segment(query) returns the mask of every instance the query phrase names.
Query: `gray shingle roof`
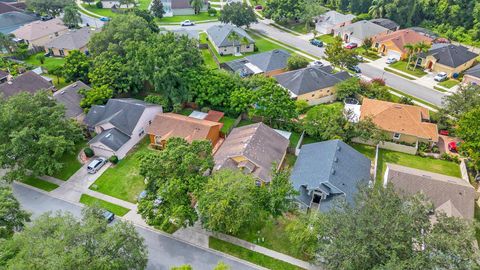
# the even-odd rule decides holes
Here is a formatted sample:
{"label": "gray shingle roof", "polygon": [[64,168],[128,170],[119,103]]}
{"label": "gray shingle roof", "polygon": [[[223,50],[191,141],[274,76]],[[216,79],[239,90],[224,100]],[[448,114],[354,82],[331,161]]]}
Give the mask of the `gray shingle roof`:
{"label": "gray shingle roof", "polygon": [[477,64],[477,65],[469,69],[465,72],[465,75],[469,75],[473,77],[480,78],[480,64]]}
{"label": "gray shingle roof", "polygon": [[92,139],[90,140],[88,144],[99,142],[110,148],[111,150],[116,151],[121,148],[124,144],[130,140],[130,136],[127,135],[115,128],[107,130],[106,130],[96,136]]}
{"label": "gray shingle roof", "polygon": [[13,11],[12,12],[8,12],[6,13],[0,14],[0,33],[7,34],[8,34],[16,30],[22,26],[26,24],[38,20],[35,17],[21,12]]}
{"label": "gray shingle roof", "polygon": [[9,12],[16,11],[21,12],[22,10],[17,8],[14,6],[6,3],[0,2],[0,14],[6,13]]}
{"label": "gray shingle roof", "polygon": [[342,71],[337,73],[332,73],[333,70],[331,66],[318,67],[309,67],[302,69],[292,71],[273,76],[277,81],[281,85],[296,95],[300,95],[314,91],[320,89],[331,87],[340,82],[351,77],[346,71]]}
{"label": "gray shingle roof", "polygon": [[[223,24],[221,25],[214,25],[207,29],[207,33],[211,39],[212,42],[218,47],[226,47],[236,45],[241,45],[242,43],[241,39],[245,37],[248,39],[250,44],[254,44],[254,39],[249,36],[244,29],[228,24]],[[229,40],[230,32],[235,32],[240,37],[240,41],[235,41]]]}
{"label": "gray shingle roof", "polygon": [[451,44],[446,45],[441,45],[437,47],[433,47],[426,53],[422,53],[420,57],[425,57],[430,55],[436,58],[438,63],[446,66],[453,67],[457,67],[477,57],[479,55],[470,51],[466,47],[462,46],[458,46]]}
{"label": "gray shingle roof", "polygon": [[96,31],[91,29],[87,27],[83,27],[85,28],[71,30],[49,41],[45,46],[47,48],[51,48],[66,49],[70,50],[79,49],[87,45],[91,37]]}
{"label": "gray shingle roof", "polygon": [[319,24],[324,24],[334,26],[345,22],[349,22],[353,20],[356,16],[352,14],[343,14],[333,10],[331,10],[319,16],[318,17]]}
{"label": "gray shingle roof", "polygon": [[[267,182],[271,181],[271,171],[273,163],[280,163],[286,151],[289,144],[288,140],[271,128],[262,123],[258,123],[237,128],[234,128],[214,156],[216,170],[223,168],[228,168],[235,169],[241,167],[248,169],[253,175]],[[240,156],[244,157],[250,162],[239,163],[235,162],[232,158]]]}
{"label": "gray shingle roof", "polygon": [[369,21],[378,25],[393,31],[395,31],[399,28],[399,24],[389,19],[383,18],[376,18],[378,19],[373,19]]}
{"label": "gray shingle roof", "polygon": [[224,63],[224,65],[228,67],[228,69],[234,72],[241,72],[245,75],[250,75],[255,73],[251,70],[245,64],[250,63],[256,66],[264,72],[267,72],[275,70],[282,69],[286,68],[288,59],[290,57],[290,53],[282,49],[276,49],[269,51],[265,52],[251,55],[245,57],[245,58],[234,60]]}
{"label": "gray shingle roof", "polygon": [[10,82],[5,82],[0,85],[0,94],[3,94],[3,97],[6,98],[20,93],[21,92],[25,92],[34,93],[41,90],[46,90],[53,89],[53,85],[41,76],[32,71],[29,71],[16,77]]}
{"label": "gray shingle roof", "polygon": [[65,87],[54,93],[53,98],[58,102],[64,105],[66,109],[66,118],[73,118],[78,116],[82,114],[83,110],[80,106],[80,101],[84,97],[77,92],[82,89],[90,89],[90,87],[82,82],[78,81]]}
{"label": "gray shingle roof", "polygon": [[301,149],[292,172],[291,178],[294,188],[300,191],[300,195],[296,199],[308,206],[310,205],[313,190],[320,190],[325,193],[329,194],[326,199],[320,202],[320,211],[328,211],[332,206],[334,199],[346,199],[347,202],[352,203],[359,183],[367,184],[370,180],[370,173],[371,161],[366,157],[342,141],[338,140],[330,140],[311,144],[303,145]]}
{"label": "gray shingle roof", "polygon": [[361,40],[363,40],[367,38],[369,38],[382,33],[386,33],[389,29],[386,28],[374,23],[370,22],[371,21],[362,20],[346,26],[340,28],[338,31],[343,32],[348,32],[352,34],[350,35]]}
{"label": "gray shingle roof", "polygon": [[113,125],[117,129],[127,135],[131,135],[146,107],[155,105],[147,103],[143,101],[134,99],[127,98],[125,99],[110,99],[106,105],[93,105],[84,120],[85,124],[89,127],[92,128],[98,125],[109,123]]}

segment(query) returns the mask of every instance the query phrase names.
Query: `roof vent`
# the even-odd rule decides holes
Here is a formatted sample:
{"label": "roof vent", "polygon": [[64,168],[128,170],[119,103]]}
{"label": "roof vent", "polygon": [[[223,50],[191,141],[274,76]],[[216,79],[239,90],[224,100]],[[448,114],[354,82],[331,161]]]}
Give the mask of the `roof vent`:
{"label": "roof vent", "polygon": [[332,169],[331,172],[332,175],[335,175],[335,171],[336,173],[335,169]]}
{"label": "roof vent", "polygon": [[338,157],[335,157],[334,160],[334,162],[338,162]]}
{"label": "roof vent", "polygon": [[78,85],[79,84],[75,83],[71,86],[73,87],[77,87]]}
{"label": "roof vent", "polygon": [[336,150],[340,152],[341,150],[341,146],[338,145],[336,149],[338,149]]}
{"label": "roof vent", "polygon": [[111,133],[109,133],[104,137],[107,138],[111,137]]}

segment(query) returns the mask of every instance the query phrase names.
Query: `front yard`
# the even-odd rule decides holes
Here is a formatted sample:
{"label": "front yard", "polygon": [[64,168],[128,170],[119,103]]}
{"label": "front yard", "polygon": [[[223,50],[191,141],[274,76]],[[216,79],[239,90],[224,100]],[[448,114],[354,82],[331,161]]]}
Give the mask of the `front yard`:
{"label": "front yard", "polygon": [[90,187],[90,189],[130,202],[135,203],[138,195],[145,189],[144,178],[139,174],[140,166],[140,157],[145,153],[149,151],[155,151],[148,148],[149,143],[148,138],[146,138],[138,144],[136,149],[125,158],[119,161],[118,165],[108,168]]}
{"label": "front yard", "polygon": [[27,176],[29,177],[25,177],[21,182],[28,185],[41,189],[48,192],[53,190],[59,187],[58,185],[48,182],[32,176]]}
{"label": "front yard", "polygon": [[82,194],[79,202],[88,206],[96,206],[107,210],[115,214],[116,215],[121,217],[128,213],[130,210],[121,206],[112,203],[93,197],[86,194]]}
{"label": "front yard", "polygon": [[390,65],[389,66],[389,67],[403,72],[416,77],[422,77],[426,75],[427,73],[422,70],[422,67],[418,67],[414,70],[411,69],[413,68],[409,66],[407,70],[407,62],[403,61],[398,61]]}
{"label": "front yard", "polygon": [[217,12],[217,16],[211,16],[206,12],[202,12],[199,14],[193,15],[180,15],[169,17],[164,17],[160,19],[157,19],[157,22],[161,24],[163,23],[167,24],[180,23],[186,20],[190,20],[194,22],[199,22],[209,20],[218,20],[218,15],[221,13]]}
{"label": "front yard", "polygon": [[460,82],[458,80],[452,79],[448,79],[450,80],[446,80],[442,82],[438,83],[438,85],[449,89],[459,84]]}
{"label": "front yard", "polygon": [[391,163],[413,168],[456,177],[461,177],[460,169],[457,163],[448,161],[425,157],[421,157],[416,155],[411,155],[403,153],[380,149],[379,153],[377,171],[377,182],[382,181],[384,173],[386,169],[386,164]]}
{"label": "front yard", "polygon": [[63,166],[61,170],[52,176],[58,179],[63,180],[67,180],[77,171],[82,167],[82,164],[77,160],[77,156],[81,150],[85,147],[86,147],[86,143],[87,142],[84,141],[80,142],[75,145],[75,150],[71,153],[65,153],[61,159],[61,162],[63,162]]}
{"label": "front yard", "polygon": [[318,36],[317,35],[316,39],[320,40],[327,44],[332,43],[333,43],[333,42],[335,38],[332,34],[326,34]]}

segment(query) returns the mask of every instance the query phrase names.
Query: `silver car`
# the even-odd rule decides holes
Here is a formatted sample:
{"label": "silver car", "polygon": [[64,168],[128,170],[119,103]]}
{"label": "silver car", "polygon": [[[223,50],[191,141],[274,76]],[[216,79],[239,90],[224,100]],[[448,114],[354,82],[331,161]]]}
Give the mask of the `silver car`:
{"label": "silver car", "polygon": [[91,161],[87,167],[87,172],[91,174],[94,174],[104,166],[102,165],[105,165],[107,161],[107,159],[100,157],[101,158],[96,158]]}

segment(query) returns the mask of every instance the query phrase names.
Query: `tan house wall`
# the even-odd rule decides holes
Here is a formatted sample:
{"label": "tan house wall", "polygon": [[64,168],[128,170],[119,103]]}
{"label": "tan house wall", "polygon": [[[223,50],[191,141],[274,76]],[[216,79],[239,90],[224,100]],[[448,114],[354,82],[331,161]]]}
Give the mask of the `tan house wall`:
{"label": "tan house wall", "polygon": [[[219,54],[228,55],[230,55],[235,54],[237,46],[222,47],[218,48],[215,44],[214,46],[215,48]],[[242,44],[244,45],[240,45],[240,53],[254,52],[254,44],[246,45]]]}
{"label": "tan house wall", "polygon": [[437,63],[437,60],[432,56],[428,56],[423,60],[422,64],[425,68],[429,68],[430,64],[431,61],[431,67],[432,71],[437,72],[445,72],[450,77],[455,73],[459,74],[460,73],[473,66],[475,62],[475,59],[473,59],[464,64],[459,66],[455,68],[450,67]]}
{"label": "tan house wall", "polygon": [[473,84],[480,85],[480,78],[474,77],[469,75],[465,75],[463,79],[463,83],[469,84]]}
{"label": "tan house wall", "polygon": [[306,94],[300,95],[297,98],[297,100],[303,100],[309,102],[317,100],[327,96],[330,96],[334,94],[334,87],[330,87],[328,88],[320,89]]}
{"label": "tan house wall", "polygon": [[[60,48],[49,48],[45,48],[45,52],[48,53],[50,52],[50,49],[52,50],[53,56],[62,57],[65,57],[69,55],[71,50],[65,49],[63,49],[64,53],[64,55],[62,56],[60,52]],[[81,52],[83,52],[87,51],[87,47],[85,45],[84,47],[77,49]]]}
{"label": "tan house wall", "polygon": [[[379,43],[378,50],[378,52],[382,53],[383,55],[387,55],[389,51],[394,51],[400,54],[403,61],[405,59],[409,56],[399,48],[392,42],[390,41],[385,41],[387,42],[383,42]],[[371,45],[374,47],[375,45],[376,44]]]}

